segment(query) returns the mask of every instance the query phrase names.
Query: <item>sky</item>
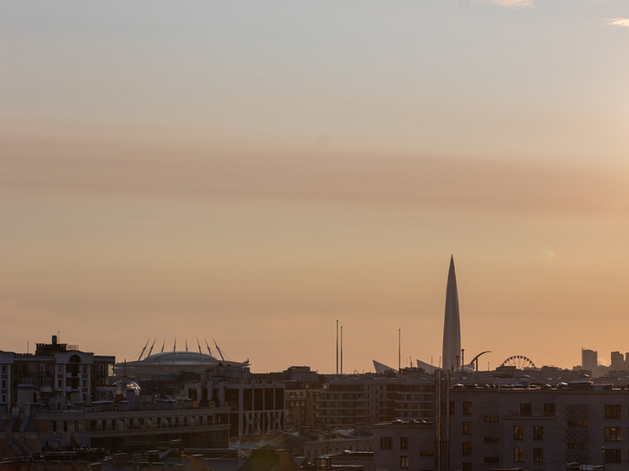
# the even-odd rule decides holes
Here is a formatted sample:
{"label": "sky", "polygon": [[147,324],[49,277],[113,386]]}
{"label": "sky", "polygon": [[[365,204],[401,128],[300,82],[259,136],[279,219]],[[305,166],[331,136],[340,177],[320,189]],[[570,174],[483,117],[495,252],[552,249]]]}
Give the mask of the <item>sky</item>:
{"label": "sky", "polygon": [[397,367],[399,328],[403,366],[417,359],[438,364],[441,353],[447,272],[451,254],[456,266],[465,358],[490,349],[481,368],[494,368],[512,355],[526,355],[536,364],[571,368],[580,363],[581,348],[595,349],[606,364],[612,351],[628,352],[629,304],[629,3],[625,0],[551,0],[275,1],[57,1],[1,2],[0,12],[0,350],[26,352],[59,332],[61,341],[122,360],[134,360],[148,341],[169,349],[216,342],[231,360],[250,359],[253,372],[280,371],[292,365],[307,365],[323,374],[335,372],[335,323],[343,326],[344,373],[373,371],[372,359]]}

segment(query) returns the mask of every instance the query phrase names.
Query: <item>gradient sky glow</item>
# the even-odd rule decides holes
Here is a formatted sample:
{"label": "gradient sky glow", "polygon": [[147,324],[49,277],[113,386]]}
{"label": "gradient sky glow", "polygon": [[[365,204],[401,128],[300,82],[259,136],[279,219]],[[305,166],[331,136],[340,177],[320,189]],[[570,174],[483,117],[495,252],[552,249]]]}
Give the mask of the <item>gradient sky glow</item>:
{"label": "gradient sky glow", "polygon": [[448,258],[454,253],[461,306],[462,342],[467,357],[488,349],[492,368],[512,354],[524,354],[538,364],[572,367],[580,362],[580,347],[593,348],[608,363],[610,350],[629,351],[624,333],[629,327],[629,9],[627,0],[293,1],[123,1],[99,2],[34,0],[0,5],[0,350],[21,351],[61,330],[61,340],[91,351],[133,360],[149,337],[196,346],[196,337],[215,340],[235,360],[251,359],[253,372],[278,370],[304,363],[322,372],[334,372],[334,320],[344,325],[344,371],[370,371],[372,358],[396,367],[398,328],[402,328],[402,357],[440,361]]}

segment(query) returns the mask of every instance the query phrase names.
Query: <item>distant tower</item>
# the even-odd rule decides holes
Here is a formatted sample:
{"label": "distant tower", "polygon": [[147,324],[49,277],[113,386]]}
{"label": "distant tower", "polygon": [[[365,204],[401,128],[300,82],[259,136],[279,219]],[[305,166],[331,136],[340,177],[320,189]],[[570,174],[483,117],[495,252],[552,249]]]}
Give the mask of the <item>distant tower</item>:
{"label": "distant tower", "polygon": [[582,349],[582,361],[581,365],[584,370],[588,370],[594,373],[597,368],[598,363],[597,352],[589,349]]}
{"label": "distant tower", "polygon": [[458,294],[453,256],[451,256],[447,284],[445,314],[442,362],[443,369],[449,369],[451,372],[460,366],[461,345]]}

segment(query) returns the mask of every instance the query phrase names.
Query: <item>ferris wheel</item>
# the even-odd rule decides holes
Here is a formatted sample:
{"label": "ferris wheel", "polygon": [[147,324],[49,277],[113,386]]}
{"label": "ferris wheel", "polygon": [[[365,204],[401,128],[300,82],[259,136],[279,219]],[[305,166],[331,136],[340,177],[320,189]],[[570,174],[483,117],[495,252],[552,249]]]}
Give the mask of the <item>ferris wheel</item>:
{"label": "ferris wheel", "polygon": [[534,364],[528,357],[521,355],[513,355],[505,360],[500,366],[502,367],[509,366],[517,368],[515,369],[535,368]]}

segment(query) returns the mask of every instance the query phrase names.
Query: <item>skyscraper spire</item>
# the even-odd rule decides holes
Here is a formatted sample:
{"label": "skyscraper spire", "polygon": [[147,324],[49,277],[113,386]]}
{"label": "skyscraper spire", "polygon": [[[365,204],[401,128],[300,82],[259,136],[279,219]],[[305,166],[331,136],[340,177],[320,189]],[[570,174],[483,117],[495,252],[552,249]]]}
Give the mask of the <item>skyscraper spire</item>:
{"label": "skyscraper spire", "polygon": [[442,367],[451,371],[456,370],[460,365],[461,345],[458,294],[453,256],[451,256],[447,284],[445,314],[442,363]]}

